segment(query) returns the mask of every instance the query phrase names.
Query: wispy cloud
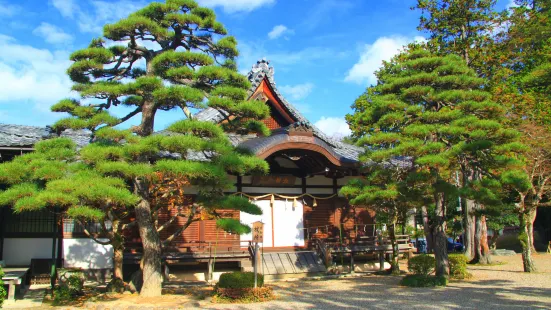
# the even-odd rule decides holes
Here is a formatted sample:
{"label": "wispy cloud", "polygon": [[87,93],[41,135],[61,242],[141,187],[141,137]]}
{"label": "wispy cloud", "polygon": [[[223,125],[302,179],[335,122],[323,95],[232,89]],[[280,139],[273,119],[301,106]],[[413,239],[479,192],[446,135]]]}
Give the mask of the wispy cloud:
{"label": "wispy cloud", "polygon": [[288,95],[290,99],[295,100],[301,100],[305,98],[311,93],[314,88],[314,84],[310,83],[303,83],[305,84],[291,85],[287,85],[279,86],[279,88],[287,97]]}
{"label": "wispy cloud", "polygon": [[4,1],[0,1],[0,17],[11,17],[15,15],[23,9],[20,6],[8,3]]}
{"label": "wispy cloud", "polygon": [[312,9],[305,17],[302,24],[302,28],[308,30],[312,30],[322,23],[326,23],[330,22],[333,16],[337,14],[341,14],[347,11],[353,7],[353,3],[345,0],[323,0],[319,1],[317,0],[311,5]]}
{"label": "wispy cloud", "polygon": [[264,6],[273,5],[277,0],[198,0],[198,4],[210,7],[222,7],[225,12],[229,13],[246,12],[250,12]]}
{"label": "wispy cloud", "polygon": [[376,78],[374,72],[382,66],[383,61],[389,60],[401,50],[407,44],[414,41],[424,41],[425,38],[418,36],[414,37],[396,36],[389,37],[380,37],[372,44],[366,44],[361,52],[359,61],[348,71],[345,81],[350,82],[354,82],[360,84],[376,84]]}
{"label": "wispy cloud", "polygon": [[291,29],[290,29],[284,25],[277,25],[268,33],[268,37],[273,40],[274,39],[276,39],[286,34],[292,34],[295,32]]}
{"label": "wispy cloud", "polygon": [[101,34],[104,25],[106,24],[115,22],[126,17],[131,13],[147,5],[145,0],[134,1],[128,0],[108,1],[94,0],[90,1],[90,9],[85,9],[73,0],[52,0],[52,4],[64,17],[75,20],[77,23],[81,32],[85,32],[97,34]]}
{"label": "wispy cloud", "polygon": [[73,18],[78,11],[80,11],[80,7],[76,4],[75,0],[52,0],[51,3],[62,15],[63,16],[67,18]]}
{"label": "wispy cloud", "polygon": [[65,32],[60,28],[54,25],[48,23],[42,22],[41,25],[34,29],[33,34],[41,37],[47,42],[51,44],[64,44],[62,43],[68,44],[73,41],[73,36]]}

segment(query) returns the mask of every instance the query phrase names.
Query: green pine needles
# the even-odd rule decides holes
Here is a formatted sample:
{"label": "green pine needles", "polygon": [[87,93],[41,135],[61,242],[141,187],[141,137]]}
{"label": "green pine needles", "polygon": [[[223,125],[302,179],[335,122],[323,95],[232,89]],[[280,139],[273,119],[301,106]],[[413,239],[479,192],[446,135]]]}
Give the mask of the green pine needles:
{"label": "green pine needles", "polygon": [[[20,157],[11,163],[0,165],[0,182],[15,185],[0,194],[0,203],[14,206],[17,212],[50,207],[60,208],[70,216],[83,222],[100,222],[107,235],[112,234],[109,242],[115,242],[115,276],[122,276],[123,230],[138,226],[144,250],[143,269],[144,284],[141,293],[145,296],[158,296],[161,292],[161,247],[169,243],[193,222],[208,218],[218,219],[218,228],[238,233],[249,232],[249,228],[233,218],[222,218],[217,209],[230,209],[256,214],[261,210],[246,199],[223,195],[233,185],[227,174],[265,174],[268,170],[267,163],[251,154],[236,150],[226,133],[270,135],[262,120],[269,115],[269,109],[263,102],[247,100],[250,83],[237,70],[234,59],[238,55],[237,42],[217,19],[213,10],[201,7],[192,0],[167,0],[163,3],[155,2],[119,21],[104,27],[103,37],[92,40],[88,48],[74,52],[70,57],[72,64],[66,72],[74,83],[73,90],[80,94],[81,100],[65,99],[52,106],[52,111],[64,113],[68,116],[51,126],[58,134],[68,129],[90,131],[92,143],[78,150],[68,139],[57,139],[37,144],[35,153]],[[183,119],[161,132],[154,134],[156,116],[159,111],[180,112]],[[220,125],[194,119],[194,112],[208,107],[219,110],[225,118]],[[182,198],[192,186],[197,200],[189,204],[173,199],[168,207],[159,207],[153,193]],[[184,218],[186,223],[165,240],[160,240],[160,233],[177,218]],[[159,221],[159,212],[174,214],[167,222]]]}
{"label": "green pine needles", "polygon": [[[355,113],[346,117],[359,143],[366,150],[361,160],[372,165],[373,161],[390,170],[385,163],[397,158],[405,159],[412,167],[403,181],[415,183],[409,187],[418,191],[418,198],[424,198],[436,208],[433,223],[437,267],[436,271],[439,276],[449,274],[446,248],[445,226],[446,208],[450,199],[456,199],[458,191],[454,176],[463,163],[476,171],[481,179],[493,178],[503,169],[520,163],[514,159],[517,153],[522,147],[516,140],[519,133],[504,126],[504,109],[491,100],[491,94],[485,90],[484,80],[480,79],[473,70],[469,69],[463,59],[456,55],[440,56],[431,53],[421,46],[410,46],[407,50],[386,63],[377,73],[378,83],[367,90],[353,105]],[[358,197],[380,196],[385,193],[390,194],[385,199],[397,197],[386,185],[375,190],[370,187],[359,188]]]}

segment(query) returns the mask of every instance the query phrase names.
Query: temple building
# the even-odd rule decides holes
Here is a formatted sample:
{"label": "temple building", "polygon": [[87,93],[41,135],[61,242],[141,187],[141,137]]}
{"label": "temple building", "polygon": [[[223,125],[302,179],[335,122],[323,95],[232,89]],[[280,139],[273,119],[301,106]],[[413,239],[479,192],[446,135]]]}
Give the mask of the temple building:
{"label": "temple building", "polygon": [[[357,158],[363,149],[330,138],[311,123],[290,103],[284,98],[277,88],[274,78],[274,70],[266,60],[259,60],[247,75],[252,85],[249,91],[249,98],[266,102],[272,113],[264,122],[272,131],[271,136],[261,137],[254,135],[230,135],[231,141],[238,147],[247,149],[268,162],[271,174],[263,176],[240,176],[228,175],[236,186],[227,195],[242,195],[248,197],[264,211],[260,217],[232,211],[229,216],[238,218],[244,223],[262,222],[264,226],[261,243],[264,255],[263,272],[267,274],[303,273],[323,270],[319,251],[313,240],[329,238],[355,238],[359,235],[374,235],[374,213],[364,207],[352,206],[337,193],[350,179],[360,176],[360,164]],[[73,221],[50,211],[32,212],[13,214],[9,208],[1,208],[0,257],[8,265],[29,265],[32,259],[51,259],[54,255],[64,267],[74,267],[92,270],[109,270],[112,266],[112,248],[98,244],[84,235],[81,227]],[[164,252],[164,261],[170,265],[179,266],[196,263],[208,265],[210,271],[214,262],[236,263],[242,269],[250,268],[250,254],[249,247],[252,235],[233,235],[217,230],[214,219],[192,223]],[[52,136],[48,128],[0,124],[0,162],[9,160],[15,156],[32,151],[34,143]],[[139,239],[129,236],[125,264],[135,266],[140,256]],[[194,115],[196,119],[218,123],[223,122],[226,116],[223,111],[208,108]],[[89,140],[85,133],[66,131],[64,135],[70,137],[80,145],[85,145]],[[175,227],[164,232],[167,236],[186,220],[182,219],[171,224]],[[185,193],[193,195],[193,188]]]}

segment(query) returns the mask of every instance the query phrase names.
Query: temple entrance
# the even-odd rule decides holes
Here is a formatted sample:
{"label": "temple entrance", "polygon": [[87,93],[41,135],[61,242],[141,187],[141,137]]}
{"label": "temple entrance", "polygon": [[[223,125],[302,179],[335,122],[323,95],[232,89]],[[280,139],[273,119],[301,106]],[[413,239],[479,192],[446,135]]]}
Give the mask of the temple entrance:
{"label": "temple entrance", "polygon": [[[241,212],[240,215],[241,222],[251,226],[253,222],[260,221],[264,223],[263,247],[301,247],[305,245],[304,234],[304,223],[303,218],[304,212],[304,208],[302,203],[298,201],[294,204],[293,201],[275,200],[273,209],[269,200],[262,200],[254,202],[263,210],[263,215],[253,215]],[[252,234],[241,235],[241,241],[252,240]]]}

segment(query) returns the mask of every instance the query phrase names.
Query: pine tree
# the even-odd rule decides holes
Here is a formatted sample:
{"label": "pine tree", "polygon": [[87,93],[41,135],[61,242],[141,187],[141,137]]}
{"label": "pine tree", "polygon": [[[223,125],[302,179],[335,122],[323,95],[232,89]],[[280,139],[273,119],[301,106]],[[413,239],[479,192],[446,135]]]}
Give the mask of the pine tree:
{"label": "pine tree", "polygon": [[508,181],[516,180],[511,187],[518,203],[517,213],[521,226],[521,240],[531,249],[523,249],[524,270],[528,272],[536,270],[530,255],[535,251],[533,233],[533,225],[536,218],[537,208],[546,205],[544,202],[550,195],[548,184],[551,177],[551,171],[548,158],[551,151],[549,142],[551,119],[551,99],[549,86],[551,73],[551,3],[545,1],[517,0],[515,8],[509,10],[507,17],[508,27],[500,33],[500,39],[497,52],[502,61],[500,73],[495,79],[494,95],[497,100],[501,101],[508,110],[507,112],[512,124],[522,132],[522,138],[528,148],[525,154],[526,160],[526,165],[523,170],[530,181],[530,186],[525,185],[516,178],[509,178]]}
{"label": "pine tree", "polygon": [[[461,56],[467,63],[469,67],[474,69],[480,77],[489,79],[495,75],[501,65],[502,60],[496,55],[495,37],[496,31],[503,23],[505,14],[494,12],[496,0],[418,0],[416,8],[422,12],[418,29],[428,32],[430,36],[429,46],[433,52],[442,55],[451,53]],[[489,248],[484,244],[487,236],[482,233],[486,231],[484,205],[470,199],[462,199],[465,253],[468,258],[479,263],[490,263]],[[461,177],[458,181],[465,190],[477,175],[469,165],[469,162],[463,162],[460,169]],[[475,212],[480,218],[474,217]]]}
{"label": "pine tree", "polygon": [[475,72],[466,65],[465,61],[456,55],[439,56],[431,53],[422,47],[410,46],[408,50],[395,57],[376,73],[378,84],[369,88],[353,105],[355,114],[346,116],[355,136],[360,137],[359,143],[367,148],[364,159],[379,162],[387,161],[397,156],[407,156],[414,162],[415,169],[410,178],[430,189],[434,211],[432,227],[434,235],[434,250],[437,262],[436,273],[440,276],[447,276],[449,272],[447,256],[446,223],[446,207],[451,199],[456,197],[458,190],[455,180],[455,172],[459,170],[461,161],[465,159],[476,162],[478,173],[485,176],[507,164],[517,163],[510,158],[520,146],[514,141],[518,136],[517,132],[503,126],[503,108],[490,100],[491,94],[484,90],[484,80],[477,77]]}
{"label": "pine tree", "polygon": [[[364,172],[367,176],[365,179],[355,179],[341,189],[339,193],[347,198],[352,205],[357,205],[367,206],[376,212],[378,218],[384,218],[389,230],[389,237],[392,247],[392,252],[391,270],[392,274],[400,275],[399,260],[399,251],[396,238],[396,231],[399,221],[404,219],[403,215],[414,208],[422,206],[424,197],[423,188],[417,188],[415,182],[409,182],[408,177],[413,167],[407,164],[403,166],[397,163],[387,162],[381,165],[369,165]],[[402,227],[405,221],[401,221]]]}
{"label": "pine tree", "polygon": [[[132,226],[131,216],[133,207],[140,199],[128,190],[125,181],[120,178],[104,176],[79,162],[75,143],[67,138],[57,138],[40,142],[35,145],[35,152],[16,157],[12,162],[0,164],[0,183],[8,185],[7,190],[0,192],[0,206],[11,206],[13,212],[19,213],[47,209],[57,212],[63,211],[67,217],[80,223],[86,234],[96,242],[100,244],[113,246],[114,254],[114,276],[122,279],[124,240],[123,231]],[[87,230],[90,224],[99,224],[99,232]]]}
{"label": "pine tree", "polygon": [[[174,193],[178,189],[165,183],[189,184],[198,190],[197,198],[190,204],[168,204],[177,210],[175,217],[182,217],[194,222],[206,217],[218,219],[217,226],[229,232],[242,233],[250,232],[250,228],[231,218],[221,218],[220,210],[234,210],[257,214],[262,211],[245,198],[223,195],[232,185],[227,174],[267,173],[268,167],[266,162],[234,147],[225,132],[270,134],[261,120],[269,115],[269,108],[261,102],[247,100],[248,80],[237,72],[234,59],[238,55],[236,38],[229,36],[211,9],[200,7],[193,0],[168,0],[164,3],[155,2],[119,21],[104,27],[103,38],[94,39],[88,48],[74,52],[70,57],[73,63],[67,71],[74,84],[73,88],[84,100],[63,100],[53,106],[51,110],[71,115],[53,125],[54,130],[61,132],[66,129],[86,129],[92,132],[94,142],[79,151],[78,160],[88,169],[104,177],[125,180],[137,201],[133,209],[143,247],[142,266],[143,285],[140,294],[144,296],[160,296],[162,282],[161,263],[162,241],[158,232],[166,227],[157,219],[164,205],[159,202],[159,193]],[[153,134],[157,111],[172,111],[180,108],[187,119],[172,124],[162,134]],[[226,116],[222,126],[194,119],[192,111],[209,106],[219,110]],[[128,125],[135,116],[139,119],[137,125],[125,130],[120,128]],[[123,117],[114,116],[122,112],[131,111]],[[176,233],[181,233],[187,224]]]}

